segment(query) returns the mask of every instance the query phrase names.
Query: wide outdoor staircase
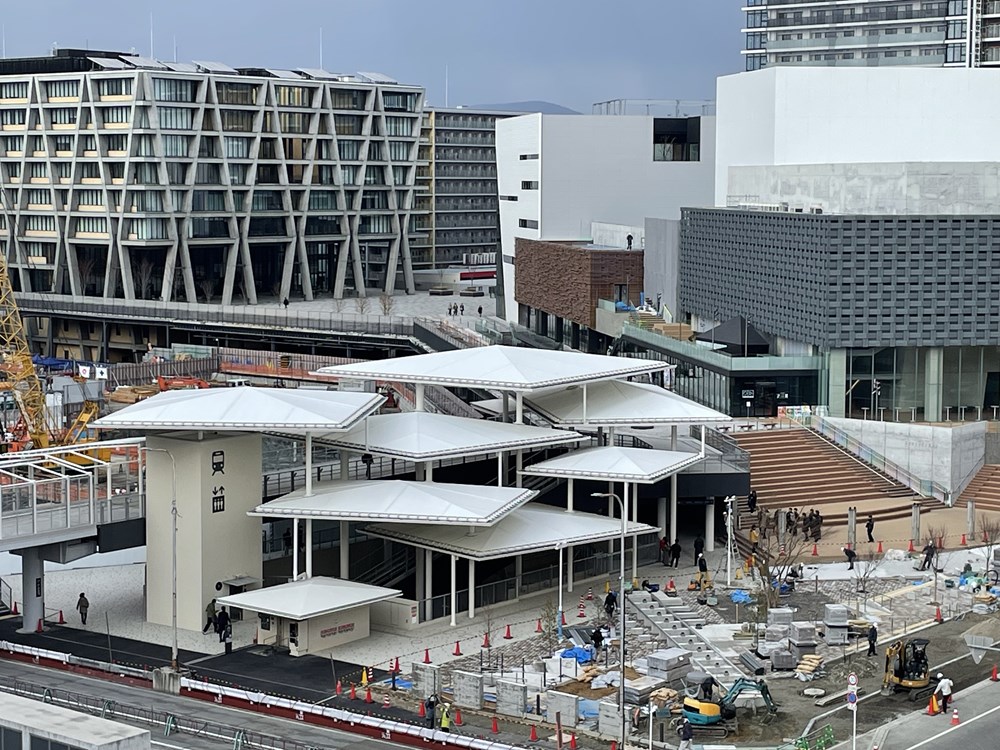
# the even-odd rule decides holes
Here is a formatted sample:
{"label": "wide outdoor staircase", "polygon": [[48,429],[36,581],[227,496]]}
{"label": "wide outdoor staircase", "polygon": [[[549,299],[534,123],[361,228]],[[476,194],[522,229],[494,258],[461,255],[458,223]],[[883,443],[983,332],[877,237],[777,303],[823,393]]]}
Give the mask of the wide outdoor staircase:
{"label": "wide outdoor staircase", "polygon": [[960,496],[957,505],[966,506],[969,500],[973,500],[977,511],[981,510],[1000,511],[1000,465],[994,464],[986,464],[978,472]]}
{"label": "wide outdoor staircase", "polygon": [[[856,507],[859,518],[874,515],[875,522],[910,517],[912,502],[921,502],[927,511],[941,504],[932,498],[921,498],[910,488],[880,473],[874,468],[812,431],[803,428],[753,431],[735,436],[740,446],[750,454],[751,485],[758,495],[758,506],[767,510],[800,508],[803,512],[815,507],[823,516],[825,525],[844,525],[847,521],[849,507]],[[740,498],[740,511],[746,511],[745,498]],[[753,522],[747,516],[743,522]]]}

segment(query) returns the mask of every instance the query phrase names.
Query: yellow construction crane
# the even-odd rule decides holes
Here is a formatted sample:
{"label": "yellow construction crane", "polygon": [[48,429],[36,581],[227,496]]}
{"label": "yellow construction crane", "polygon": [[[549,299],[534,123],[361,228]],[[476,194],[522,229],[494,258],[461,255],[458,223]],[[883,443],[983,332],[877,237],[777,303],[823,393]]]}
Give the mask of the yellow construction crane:
{"label": "yellow construction crane", "polygon": [[47,417],[45,391],[35,369],[25,335],[23,323],[16,301],[5,257],[0,251],[0,379],[0,390],[10,390],[21,412],[25,434],[34,448],[47,448],[55,441]]}

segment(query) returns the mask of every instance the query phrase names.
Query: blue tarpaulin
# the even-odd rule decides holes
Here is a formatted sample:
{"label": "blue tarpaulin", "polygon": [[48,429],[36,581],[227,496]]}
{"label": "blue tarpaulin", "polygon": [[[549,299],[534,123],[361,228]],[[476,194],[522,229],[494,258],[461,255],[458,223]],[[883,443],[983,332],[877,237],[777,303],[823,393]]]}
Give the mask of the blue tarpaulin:
{"label": "blue tarpaulin", "polygon": [[592,661],[593,657],[591,652],[587,649],[580,647],[576,647],[566,650],[561,654],[561,658],[566,659],[575,659],[578,663],[583,664]]}
{"label": "blue tarpaulin", "polygon": [[743,590],[735,590],[730,594],[731,601],[736,604],[745,604],[751,602],[751,598],[747,591]]}

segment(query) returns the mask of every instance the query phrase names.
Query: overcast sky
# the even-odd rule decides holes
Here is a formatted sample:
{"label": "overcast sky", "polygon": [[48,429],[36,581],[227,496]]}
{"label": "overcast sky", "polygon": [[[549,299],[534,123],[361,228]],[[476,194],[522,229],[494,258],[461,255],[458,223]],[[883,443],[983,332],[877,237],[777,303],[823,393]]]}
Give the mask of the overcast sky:
{"label": "overcast sky", "polygon": [[218,60],[234,66],[317,67],[320,59],[320,27],[323,31],[323,67],[332,72],[378,71],[427,88],[429,103],[444,105],[445,67],[449,70],[450,105],[545,100],[587,112],[593,102],[619,98],[690,99],[714,98],[714,77],[741,70],[741,0],[179,0],[152,2],[147,0],[3,0],[6,56],[47,55],[53,45],[150,52],[150,12],[154,19],[154,55],[172,60],[175,38],[180,60]]}

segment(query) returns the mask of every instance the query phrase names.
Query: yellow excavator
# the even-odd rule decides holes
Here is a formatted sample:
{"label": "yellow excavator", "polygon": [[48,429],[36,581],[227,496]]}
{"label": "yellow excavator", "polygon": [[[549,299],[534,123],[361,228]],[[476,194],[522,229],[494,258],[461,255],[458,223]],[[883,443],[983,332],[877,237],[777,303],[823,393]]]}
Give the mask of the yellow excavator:
{"label": "yellow excavator", "polygon": [[934,688],[931,683],[930,669],[926,650],[930,640],[923,638],[914,638],[907,640],[899,640],[887,646],[885,654],[885,671],[882,692],[885,696],[895,693],[908,693],[909,700],[914,701],[929,697]]}
{"label": "yellow excavator", "polygon": [[98,415],[99,407],[95,402],[87,401],[69,429],[64,431],[56,430],[49,424],[45,392],[34,366],[8,271],[6,260],[0,252],[0,391],[10,392],[22,416],[12,432],[13,440],[4,440],[6,450],[36,449],[87,442],[86,430],[88,423]]}

